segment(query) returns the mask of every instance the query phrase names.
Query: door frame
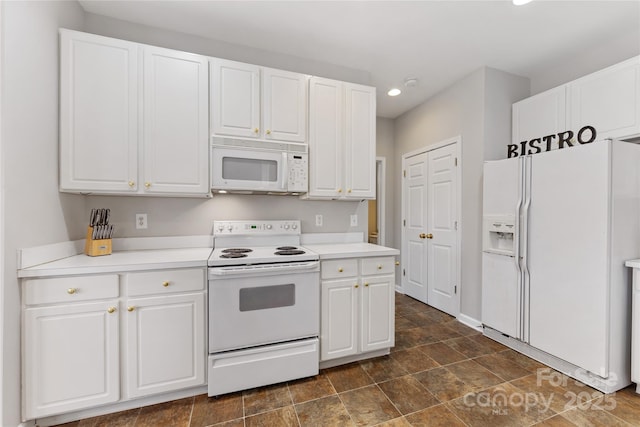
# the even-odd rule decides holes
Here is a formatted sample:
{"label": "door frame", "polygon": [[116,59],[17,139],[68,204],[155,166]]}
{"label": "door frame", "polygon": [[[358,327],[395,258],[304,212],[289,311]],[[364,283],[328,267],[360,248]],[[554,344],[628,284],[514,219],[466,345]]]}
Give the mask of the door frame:
{"label": "door frame", "polygon": [[[405,222],[406,218],[406,208],[405,204],[407,199],[406,189],[404,176],[408,159],[414,156],[438,149],[455,143],[456,149],[457,166],[456,169],[456,201],[457,207],[456,211],[457,231],[456,241],[457,249],[455,256],[456,260],[456,280],[458,288],[456,295],[457,317],[460,313],[460,307],[462,288],[461,282],[462,274],[461,258],[462,240],[462,233],[463,227],[461,219],[462,197],[462,137],[460,135],[434,143],[406,153],[402,154],[402,169],[400,177],[401,183],[401,254],[407,254],[407,242]],[[404,286],[406,279],[406,258],[401,255],[401,276],[400,285],[398,291],[404,294]]]}

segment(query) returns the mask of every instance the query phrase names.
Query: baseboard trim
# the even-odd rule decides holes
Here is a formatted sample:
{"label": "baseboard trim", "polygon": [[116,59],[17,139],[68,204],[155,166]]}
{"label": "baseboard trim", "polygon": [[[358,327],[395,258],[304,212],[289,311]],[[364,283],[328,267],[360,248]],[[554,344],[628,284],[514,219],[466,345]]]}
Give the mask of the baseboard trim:
{"label": "baseboard trim", "polygon": [[401,285],[397,285],[396,283],[395,287],[395,291],[400,294],[405,294],[404,291],[403,287]]}
{"label": "baseboard trim", "polygon": [[482,330],[482,323],[476,319],[461,313],[457,316],[457,320],[465,325],[477,330],[481,332]]}

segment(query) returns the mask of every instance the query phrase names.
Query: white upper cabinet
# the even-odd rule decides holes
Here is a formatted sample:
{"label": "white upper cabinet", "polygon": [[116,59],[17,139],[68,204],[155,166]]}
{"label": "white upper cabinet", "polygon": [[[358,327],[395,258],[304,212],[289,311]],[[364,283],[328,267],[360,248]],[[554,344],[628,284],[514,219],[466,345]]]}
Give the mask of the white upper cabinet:
{"label": "white upper cabinet", "polygon": [[[597,131],[596,139],[615,138],[623,139],[640,136],[640,57],[635,57],[555,88],[540,93],[513,104],[512,143],[514,144],[567,131],[573,132],[572,143],[577,142],[578,133],[584,126],[592,126]],[[587,130],[584,139],[591,138],[591,132]],[[557,148],[557,139],[554,139],[551,149]]]}
{"label": "white upper cabinet", "polygon": [[61,30],[60,191],[92,193],[209,196],[208,171],[208,63],[206,57],[67,30]]}
{"label": "white upper cabinet", "polygon": [[144,191],[151,193],[208,193],[209,188],[208,137],[208,60],[202,56],[153,47],[144,47],[144,148]]}
{"label": "white upper cabinet", "polygon": [[575,132],[585,126],[593,126],[597,132],[597,139],[632,136],[640,134],[640,56],[631,59],[607,68],[569,83],[570,104],[569,128]]}
{"label": "white upper cabinet", "polygon": [[211,59],[211,114],[212,134],[222,136],[230,136],[302,143],[306,141],[307,89],[307,75],[261,67],[254,65],[220,59]]}
{"label": "white upper cabinet", "polygon": [[512,143],[517,144],[523,141],[528,141],[535,138],[539,138],[567,130],[566,121],[566,87],[562,86],[538,94],[513,104],[512,109]]}
{"label": "white upper cabinet", "polygon": [[375,199],[375,115],[376,109],[375,88],[316,77],[310,79],[309,126],[309,155],[310,171],[309,192],[303,197],[314,199],[334,199],[343,200]]}
{"label": "white upper cabinet", "polygon": [[138,45],[134,43],[72,31],[61,31],[61,70],[60,93],[61,98],[60,125],[60,190],[80,191],[129,192],[136,190],[138,162]]}

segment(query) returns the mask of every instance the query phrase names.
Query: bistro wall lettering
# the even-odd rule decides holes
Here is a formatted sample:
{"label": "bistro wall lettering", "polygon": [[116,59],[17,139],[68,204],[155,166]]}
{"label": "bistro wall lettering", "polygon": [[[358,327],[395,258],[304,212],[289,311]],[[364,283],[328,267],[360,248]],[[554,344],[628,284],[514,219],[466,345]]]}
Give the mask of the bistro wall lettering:
{"label": "bistro wall lettering", "polygon": [[507,154],[508,158],[516,157],[526,155],[536,154],[545,151],[551,151],[553,142],[557,141],[557,149],[565,148],[565,146],[572,147],[576,142],[580,144],[587,144],[595,141],[597,134],[596,129],[592,126],[583,126],[575,135],[573,131],[569,130],[555,134],[548,135],[540,138],[535,138],[528,141],[523,141],[518,144],[507,144]]}

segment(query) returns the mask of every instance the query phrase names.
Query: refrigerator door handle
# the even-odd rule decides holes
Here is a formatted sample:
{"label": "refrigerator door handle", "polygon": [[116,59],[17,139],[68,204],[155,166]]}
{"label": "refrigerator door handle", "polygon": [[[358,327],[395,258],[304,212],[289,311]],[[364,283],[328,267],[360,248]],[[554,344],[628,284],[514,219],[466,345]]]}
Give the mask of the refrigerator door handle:
{"label": "refrigerator door handle", "polygon": [[522,296],[521,331],[522,341],[529,343],[529,337],[528,321],[529,317],[529,300],[528,296],[529,288],[528,244],[528,228],[529,214],[531,202],[531,156],[526,156],[523,160],[523,172],[522,176],[523,180],[523,185],[522,189],[524,196],[524,202],[522,208],[522,215],[520,223],[521,236],[520,241],[520,248],[521,268],[522,272],[521,279],[522,284],[521,288]]}

